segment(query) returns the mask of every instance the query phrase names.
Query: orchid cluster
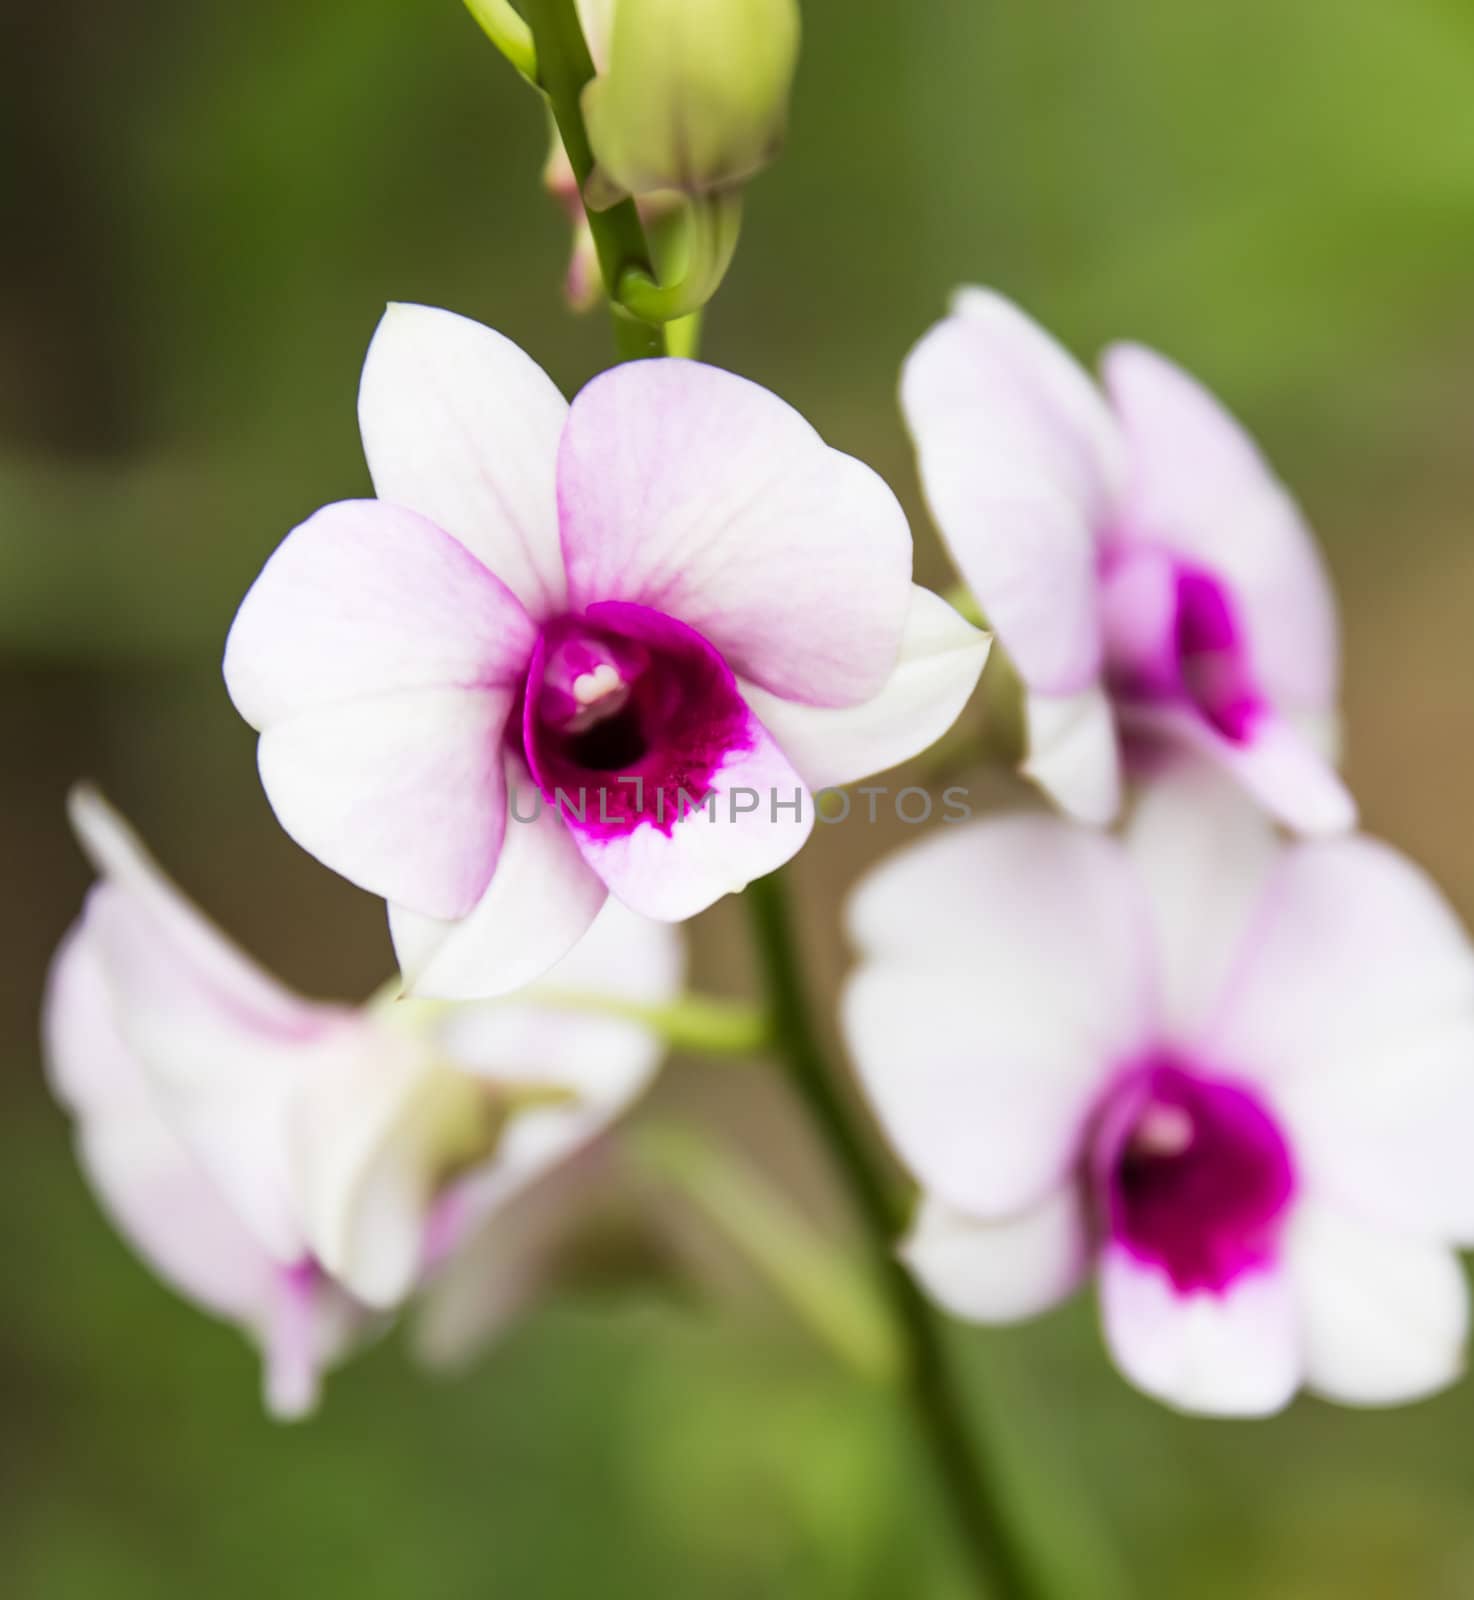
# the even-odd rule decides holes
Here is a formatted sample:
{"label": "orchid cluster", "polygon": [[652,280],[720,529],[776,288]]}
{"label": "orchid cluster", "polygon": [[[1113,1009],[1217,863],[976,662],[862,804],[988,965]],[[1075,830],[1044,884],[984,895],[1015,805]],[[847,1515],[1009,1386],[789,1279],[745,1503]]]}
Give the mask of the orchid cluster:
{"label": "orchid cluster", "polygon": [[[778,149],[799,37],[793,4],[638,0],[470,0],[478,22],[552,107],[550,185],[578,217],[572,299],[609,302],[624,359],[567,400],[532,358],[496,331],[446,310],[394,304],[371,338],[357,400],[373,497],[327,504],[288,534],[244,597],[224,648],[225,687],[259,738],[259,777],[282,828],[323,864],[385,903],[398,974],[361,1006],[304,1000],[257,967],[189,904],[95,791],[75,793],[71,819],[100,878],[55,959],[44,1010],[51,1083],[75,1120],[79,1159],[112,1221],[164,1280],[259,1343],[274,1413],[310,1410],[324,1370],[411,1305],[458,1351],[492,1334],[539,1284],[550,1240],[593,1205],[592,1152],[651,1079],[667,1043],[708,1044],[688,1026],[678,925],[732,894],[755,901],[771,990],[751,1043],[784,1061],[843,1156],[877,1254],[873,1290],[984,1323],[1030,1318],[1094,1280],[1108,1351],[1134,1385],[1177,1408],[1215,1414],[1269,1414],[1302,1387],[1354,1405],[1403,1402],[1446,1386],[1461,1370],[1468,1309],[1457,1249],[1474,1241],[1474,949],[1434,885],[1403,857],[1363,836],[1337,764],[1337,617],[1323,562],[1294,502],[1243,430],[1205,390],[1159,354],[1126,344],[1106,353],[1101,387],[1038,325],[996,292],[967,288],[904,361],[900,397],[930,511],[965,586],[946,598],[912,583],[912,531],[892,489],[771,392],[693,356],[699,316],[731,259],[742,189]],[[862,1092],[902,1172],[880,1167],[819,1061],[776,874],[805,844],[830,794],[951,739],[981,759],[958,720],[978,689],[993,638],[1026,735],[1022,771],[1040,797],[1010,814],[935,823],[854,888],[847,923],[858,957],[839,1014]],[[925,1313],[897,1318],[904,1338],[935,1340]]]}

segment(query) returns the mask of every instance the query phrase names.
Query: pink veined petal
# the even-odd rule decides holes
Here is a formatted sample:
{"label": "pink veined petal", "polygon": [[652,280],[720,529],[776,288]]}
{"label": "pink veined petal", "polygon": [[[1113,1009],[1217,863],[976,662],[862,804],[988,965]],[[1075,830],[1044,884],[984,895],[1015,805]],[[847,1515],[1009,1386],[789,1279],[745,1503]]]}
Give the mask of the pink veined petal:
{"label": "pink veined petal", "polygon": [[511,341],[472,320],[425,306],[390,304],[366,356],[359,397],[359,418],[366,458],[379,499],[413,509],[455,537],[540,620],[563,609],[566,591],[558,535],[556,459],[568,405],[546,374]]}
{"label": "pink veined petal", "polygon": [[978,1219],[997,1220],[1039,1203],[1073,1169],[1089,1112],[1114,1071],[1145,1047],[1154,1025],[1154,975],[1145,904],[1115,841],[1041,817],[1019,816],[941,830],[872,871],[851,900],[848,926],[864,957],[842,997],[841,1021],[863,1087],[891,1143],[927,1190]]}
{"label": "pink veined petal", "polygon": [[911,538],[904,514],[889,488],[863,464],[830,448],[798,413],[755,383],[695,361],[659,360],[626,364],[596,377],[574,400],[559,455],[558,490],[571,606],[627,600],[674,617],[702,634],[740,676],[781,697],[821,706],[855,705],[878,692],[895,666],[910,597]]}
{"label": "pink veined petal", "polygon": [[367,499],[328,505],[293,531],[271,557],[243,601],[228,638],[224,662],[225,681],[238,711],[259,731],[302,711],[411,688],[518,686],[534,644],[534,627],[517,598],[455,539],[415,512]]}
{"label": "pink veined petal", "polygon": [[1289,1238],[1289,1268],[1297,1301],[1308,1385],[1324,1397],[1350,1405],[1373,1406],[1402,1404],[1434,1393],[1454,1382],[1463,1373],[1469,1321],[1467,1286],[1454,1250],[1432,1239],[1377,1228],[1346,1218],[1329,1208],[1309,1202],[1295,1216]]}
{"label": "pink veined petal", "polygon": [[956,562],[1028,686],[1042,693],[1065,696],[1087,688],[1099,671],[1102,649],[1096,568],[1098,539],[1111,517],[1119,474],[1119,443],[1114,422],[1092,382],[1059,345],[1012,304],[994,293],[973,289],[958,294],[953,313],[930,331],[908,357],[903,372],[901,398],[930,508]]}
{"label": "pink veined petal", "polygon": [[511,689],[426,688],[310,710],[271,725],[261,737],[258,758],[263,786],[284,829],[305,849],[358,886],[428,916],[449,920],[466,915],[482,897],[494,871],[505,831],[507,799],[501,740],[515,697]]}
{"label": "pink veined petal", "polygon": [[1238,788],[1206,762],[1185,759],[1153,778],[1141,791],[1126,830],[1126,844],[1149,895],[1160,960],[1162,1043],[1190,1049],[1198,1044],[1216,1008],[1233,964],[1239,959],[1248,927],[1283,848],[1271,824]]}
{"label": "pink veined petal", "polygon": [[1457,1023],[1474,1013],[1474,947],[1436,886],[1420,868],[1388,847],[1365,837],[1306,843],[1287,850],[1266,885],[1242,945],[1239,959],[1223,990],[1210,1031],[1221,1057],[1279,1082],[1322,1080],[1330,1086],[1350,1062],[1381,1060],[1389,1094],[1396,1093],[1401,1049],[1442,1023]]}
{"label": "pink veined petal", "polygon": [[1090,1243],[1086,1218],[1077,1187],[1065,1184],[1027,1211],[988,1222],[973,1218],[932,1197],[925,1198],[900,1251],[903,1260],[930,1297],[954,1315],[973,1322],[1008,1323],[1032,1318],[1063,1300],[1076,1290],[1089,1265]]}
{"label": "pink veined petal", "polygon": [[1100,1282],[1101,1313],[1106,1342],[1120,1371],[1142,1391],[1182,1411],[1218,1416],[1264,1416],[1288,1405],[1302,1379],[1302,1365],[1293,1282],[1283,1267],[1243,1274],[1223,1292],[1201,1291],[1180,1295],[1162,1268],[1138,1260],[1125,1250],[1113,1245],[1104,1252]]}
{"label": "pink veined petal", "polygon": [[1137,345],[1112,346],[1103,360],[1104,382],[1120,420],[1127,446],[1128,472],[1122,507],[1122,533],[1164,543],[1226,579],[1247,628],[1255,677],[1281,711],[1330,710],[1337,695],[1339,656],[1334,600],[1322,558],[1294,503],[1243,429],[1204,387],[1162,356]]}
{"label": "pink veined petal", "polygon": [[507,762],[510,804],[503,847],[488,887],[471,911],[457,921],[438,920],[393,904],[388,908],[391,934],[408,992],[419,996],[468,1001],[509,993],[540,977],[578,943],[608,897],[604,883],[586,863],[556,810],[545,805],[525,766],[514,757]]}
{"label": "pink veined petal", "polygon": [[615,897],[644,916],[667,922],[682,921],[787,862],[802,846],[814,826],[814,801],[789,761],[755,717],[749,717],[745,748],[732,748],[708,778],[709,791],[700,802],[677,808],[679,819],[666,829],[645,822],[631,831],[611,833],[569,818],[568,825],[582,854]]}
{"label": "pink veined petal", "polygon": [[601,999],[620,1005],[659,1005],[674,1000],[680,992],[685,963],[682,936],[670,924],[651,921],[609,898],[580,942],[534,985],[501,1000],[456,1008],[443,1022],[438,1036],[448,1057],[463,1068],[506,1083],[560,1086],[576,1092],[582,1105],[617,1111],[645,1086],[664,1053],[663,1042],[638,1021],[596,1009]]}
{"label": "pink veined petal", "polygon": [[1272,711],[1257,715],[1243,740],[1229,739],[1202,717],[1185,708],[1167,707],[1132,709],[1125,724],[1129,732],[1168,747],[1174,744],[1216,763],[1232,776],[1264,809],[1287,827],[1308,837],[1341,834],[1356,825],[1356,803],[1335,769],[1310,738],[1290,720]]}
{"label": "pink veined petal", "polygon": [[743,697],[812,790],[841,786],[888,769],[929,747],[949,729],[973,694],[992,640],[963,620],[943,599],[924,588],[914,587],[899,659],[889,679],[873,698],[851,707],[814,707],[776,696],[751,684],[741,684]]}
{"label": "pink veined petal", "polygon": [[1121,803],[1121,760],[1113,706],[1103,687],[1095,684],[1073,695],[1056,696],[1025,691],[1025,711],[1030,749],[1020,771],[1033,782],[1073,820],[1101,827],[1115,819]]}

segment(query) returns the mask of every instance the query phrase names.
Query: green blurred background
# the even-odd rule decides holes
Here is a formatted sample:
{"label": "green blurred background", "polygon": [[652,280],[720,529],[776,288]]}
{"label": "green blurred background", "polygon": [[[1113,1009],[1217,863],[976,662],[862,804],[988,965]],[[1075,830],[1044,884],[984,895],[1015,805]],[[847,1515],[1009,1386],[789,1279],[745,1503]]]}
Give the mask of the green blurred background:
{"label": "green blurred background", "polygon": [[[286,1431],[262,1420],[252,1353],[157,1286],[100,1221],[39,1078],[34,1022],[44,966],[87,881],[61,816],[67,782],[95,775],[219,921],[308,991],[366,994],[390,965],[381,909],[300,854],[275,828],[253,773],[254,738],[225,701],[217,659],[236,600],[282,533],[321,502],[367,491],[353,419],[358,364],[384,300],[419,299],[482,317],[528,347],[570,391],[607,359],[607,327],[560,308],[567,227],[537,187],[546,134],[538,106],[453,0],[149,0],[12,4],[0,43],[0,705],[5,715],[3,1041],[0,1591],[29,1599],[631,1596],[909,1600],[965,1594],[921,1461],[886,1399],[835,1371],[719,1247],[657,1197],[618,1223],[560,1295],[458,1381],[426,1380],[392,1339],[334,1379],[319,1419]],[[1345,604],[1350,766],[1369,824],[1424,861],[1474,917],[1474,764],[1469,751],[1474,592],[1474,8],[1465,0],[812,0],[789,152],[751,192],[742,249],[709,323],[706,354],[771,385],[891,479],[915,515],[922,577],[945,581],[893,403],[897,362],[960,280],[990,281],[1020,298],[1085,354],[1119,334],[1158,343],[1217,387],[1259,433],[1323,533]],[[1307,1401],[1267,1424],[1184,1421],[1133,1394],[1107,1367],[1084,1302],[1020,1331],[958,1333],[957,1346],[1068,1596],[1465,1597],[1474,1593],[1474,1388],[1395,1414],[1354,1414]],[[763,1070],[678,1062],[657,1091],[656,1113],[688,1115],[741,1145],[842,1239],[845,1221],[813,1149]],[[798,866],[807,928],[823,984],[843,970],[834,914],[845,884],[889,839],[884,829],[823,829]],[[746,981],[738,918],[724,906],[695,931],[701,978],[733,991]]]}

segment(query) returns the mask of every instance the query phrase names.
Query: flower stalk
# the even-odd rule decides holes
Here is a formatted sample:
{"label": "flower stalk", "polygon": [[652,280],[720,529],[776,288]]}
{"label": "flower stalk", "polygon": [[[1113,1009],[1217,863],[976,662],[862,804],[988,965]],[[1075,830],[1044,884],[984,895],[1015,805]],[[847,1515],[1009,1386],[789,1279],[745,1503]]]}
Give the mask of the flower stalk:
{"label": "flower stalk", "polygon": [[775,1053],[826,1145],[861,1222],[877,1281],[883,1292],[903,1346],[902,1380],[916,1428],[931,1456],[982,1593],[1004,1600],[1039,1600],[1040,1586],[992,1486],[979,1444],[966,1427],[964,1402],[944,1349],[938,1322],[895,1253],[895,1241],[905,1222],[905,1201],[886,1179],[840,1095],[813,1022],[800,976],[801,965],[782,871],[755,880],[744,894],[771,1014]]}
{"label": "flower stalk", "polygon": [[[579,22],[574,0],[528,0],[527,11],[539,77],[581,194],[594,169],[595,161],[581,107],[582,90],[595,76],[594,65]],[[610,303],[617,349],[620,361],[667,355],[668,349],[664,326],[642,320],[621,304],[620,287],[626,273],[637,272],[658,283],[653,256],[634,200],[626,198],[600,211],[585,208],[601,274]]]}

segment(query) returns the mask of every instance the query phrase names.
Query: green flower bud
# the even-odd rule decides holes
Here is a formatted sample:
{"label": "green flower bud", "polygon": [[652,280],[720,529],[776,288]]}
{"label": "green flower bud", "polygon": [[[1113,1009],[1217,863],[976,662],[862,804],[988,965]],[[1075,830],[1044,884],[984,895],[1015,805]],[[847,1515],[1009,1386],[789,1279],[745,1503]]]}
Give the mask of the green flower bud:
{"label": "green flower bud", "polygon": [[598,166],[594,189],[612,198],[619,192],[640,195],[664,189],[699,195],[745,182],[772,159],[782,141],[799,44],[800,24],[796,0],[615,0],[606,65],[584,91],[583,110]]}

